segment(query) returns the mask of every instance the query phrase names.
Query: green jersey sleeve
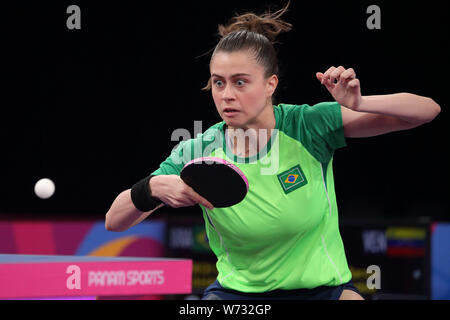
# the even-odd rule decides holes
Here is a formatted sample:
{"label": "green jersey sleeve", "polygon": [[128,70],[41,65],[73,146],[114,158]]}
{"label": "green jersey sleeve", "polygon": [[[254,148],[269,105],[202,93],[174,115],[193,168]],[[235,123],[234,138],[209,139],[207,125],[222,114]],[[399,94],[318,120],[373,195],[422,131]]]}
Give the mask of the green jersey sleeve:
{"label": "green jersey sleeve", "polygon": [[310,148],[314,151],[316,157],[322,162],[326,162],[330,160],[335,150],[346,146],[346,142],[344,134],[341,110],[340,104],[336,102],[323,102],[311,106],[307,106],[303,111],[303,125],[307,134],[309,134],[311,144]]}
{"label": "green jersey sleeve", "polygon": [[180,175],[180,173],[185,164],[191,160],[202,157],[209,156],[216,148],[221,147],[223,143],[222,141],[223,137],[220,128],[223,123],[218,123],[210,128],[202,134],[195,138],[183,141],[174,149],[166,160],[161,163],[159,168],[152,173],[152,175]]}
{"label": "green jersey sleeve", "polygon": [[181,170],[187,161],[186,156],[186,149],[189,145],[190,140],[180,142],[176,148],[174,148],[170,155],[161,163],[158,169],[151,173],[153,175],[180,175]]}
{"label": "green jersey sleeve", "polygon": [[340,105],[336,102],[322,102],[311,106],[306,104],[302,105],[289,105],[283,104],[276,108],[276,112],[279,112],[280,128],[293,138],[297,140],[319,161],[323,163],[330,161],[335,150],[346,146],[346,142],[344,134]]}

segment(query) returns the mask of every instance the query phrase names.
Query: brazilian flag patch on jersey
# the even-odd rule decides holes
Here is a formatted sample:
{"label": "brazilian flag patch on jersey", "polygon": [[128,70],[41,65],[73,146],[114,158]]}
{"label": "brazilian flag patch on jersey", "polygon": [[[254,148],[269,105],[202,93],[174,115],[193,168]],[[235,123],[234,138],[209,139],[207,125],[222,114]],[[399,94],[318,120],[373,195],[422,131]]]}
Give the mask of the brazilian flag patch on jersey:
{"label": "brazilian flag patch on jersey", "polygon": [[281,173],[277,176],[282,188],[283,188],[284,192],[287,194],[307,184],[307,181],[305,176],[299,165],[297,165],[292,168],[288,170]]}

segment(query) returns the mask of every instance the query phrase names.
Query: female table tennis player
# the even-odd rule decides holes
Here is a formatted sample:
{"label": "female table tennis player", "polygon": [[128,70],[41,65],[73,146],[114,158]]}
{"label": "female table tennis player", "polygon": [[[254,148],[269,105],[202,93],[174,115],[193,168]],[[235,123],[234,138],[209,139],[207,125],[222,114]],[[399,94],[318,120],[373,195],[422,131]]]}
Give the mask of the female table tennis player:
{"label": "female table tennis player", "polygon": [[[210,78],[206,89],[211,90],[213,99],[222,121],[194,139],[182,142],[160,166],[156,171],[119,195],[114,201],[106,216],[106,229],[120,232],[142,221],[163,203],[173,207],[201,205],[210,246],[217,257],[218,278],[205,291],[203,299],[363,299],[353,285],[338,227],[338,213],[334,188],[332,164],[334,150],[346,146],[346,137],[371,137],[395,131],[410,129],[433,120],[440,111],[439,105],[429,98],[407,93],[371,96],[361,96],[360,83],[353,68],[331,67],[323,73],[317,71],[316,80],[329,91],[334,100],[313,105],[273,105],[272,98],[278,84],[278,65],[273,43],[278,33],[290,31],[291,25],[279,19],[288,7],[276,12],[259,15],[249,13],[233,17],[227,26],[219,26],[220,39],[210,59]],[[215,208],[180,179],[179,174],[184,164],[195,157],[195,148],[200,148],[203,155],[223,158],[238,166],[247,177],[250,187],[244,201],[227,208]],[[251,152],[250,143],[237,145],[235,137],[227,140],[226,132],[231,129],[253,130],[263,135],[256,134],[256,155]],[[262,174],[263,164],[276,161],[275,172]]]}

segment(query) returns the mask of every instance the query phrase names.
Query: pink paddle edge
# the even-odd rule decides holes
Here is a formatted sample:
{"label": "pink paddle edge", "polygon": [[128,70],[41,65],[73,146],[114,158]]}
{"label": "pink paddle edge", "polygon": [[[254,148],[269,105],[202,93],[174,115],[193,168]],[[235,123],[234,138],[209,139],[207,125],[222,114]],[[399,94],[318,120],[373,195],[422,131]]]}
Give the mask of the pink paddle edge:
{"label": "pink paddle edge", "polygon": [[190,161],[186,163],[183,169],[188,166],[194,163],[199,162],[207,162],[205,161],[220,163],[228,166],[232,169],[239,174],[244,181],[246,185],[247,191],[248,193],[249,185],[248,181],[245,175],[238,167],[222,158],[214,157],[200,157],[202,158],[197,158]]}

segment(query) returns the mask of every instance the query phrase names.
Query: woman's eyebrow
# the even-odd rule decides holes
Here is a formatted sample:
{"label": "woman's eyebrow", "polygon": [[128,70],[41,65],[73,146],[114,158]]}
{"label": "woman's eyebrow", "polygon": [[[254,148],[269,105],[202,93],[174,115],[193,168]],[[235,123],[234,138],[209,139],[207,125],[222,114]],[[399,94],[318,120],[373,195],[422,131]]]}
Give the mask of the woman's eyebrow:
{"label": "woman's eyebrow", "polygon": [[[231,75],[232,79],[233,77],[246,76],[251,76],[250,74],[242,73],[239,73]],[[210,75],[212,76],[210,77],[212,77],[216,76],[214,77],[225,78],[222,76],[214,73]]]}

